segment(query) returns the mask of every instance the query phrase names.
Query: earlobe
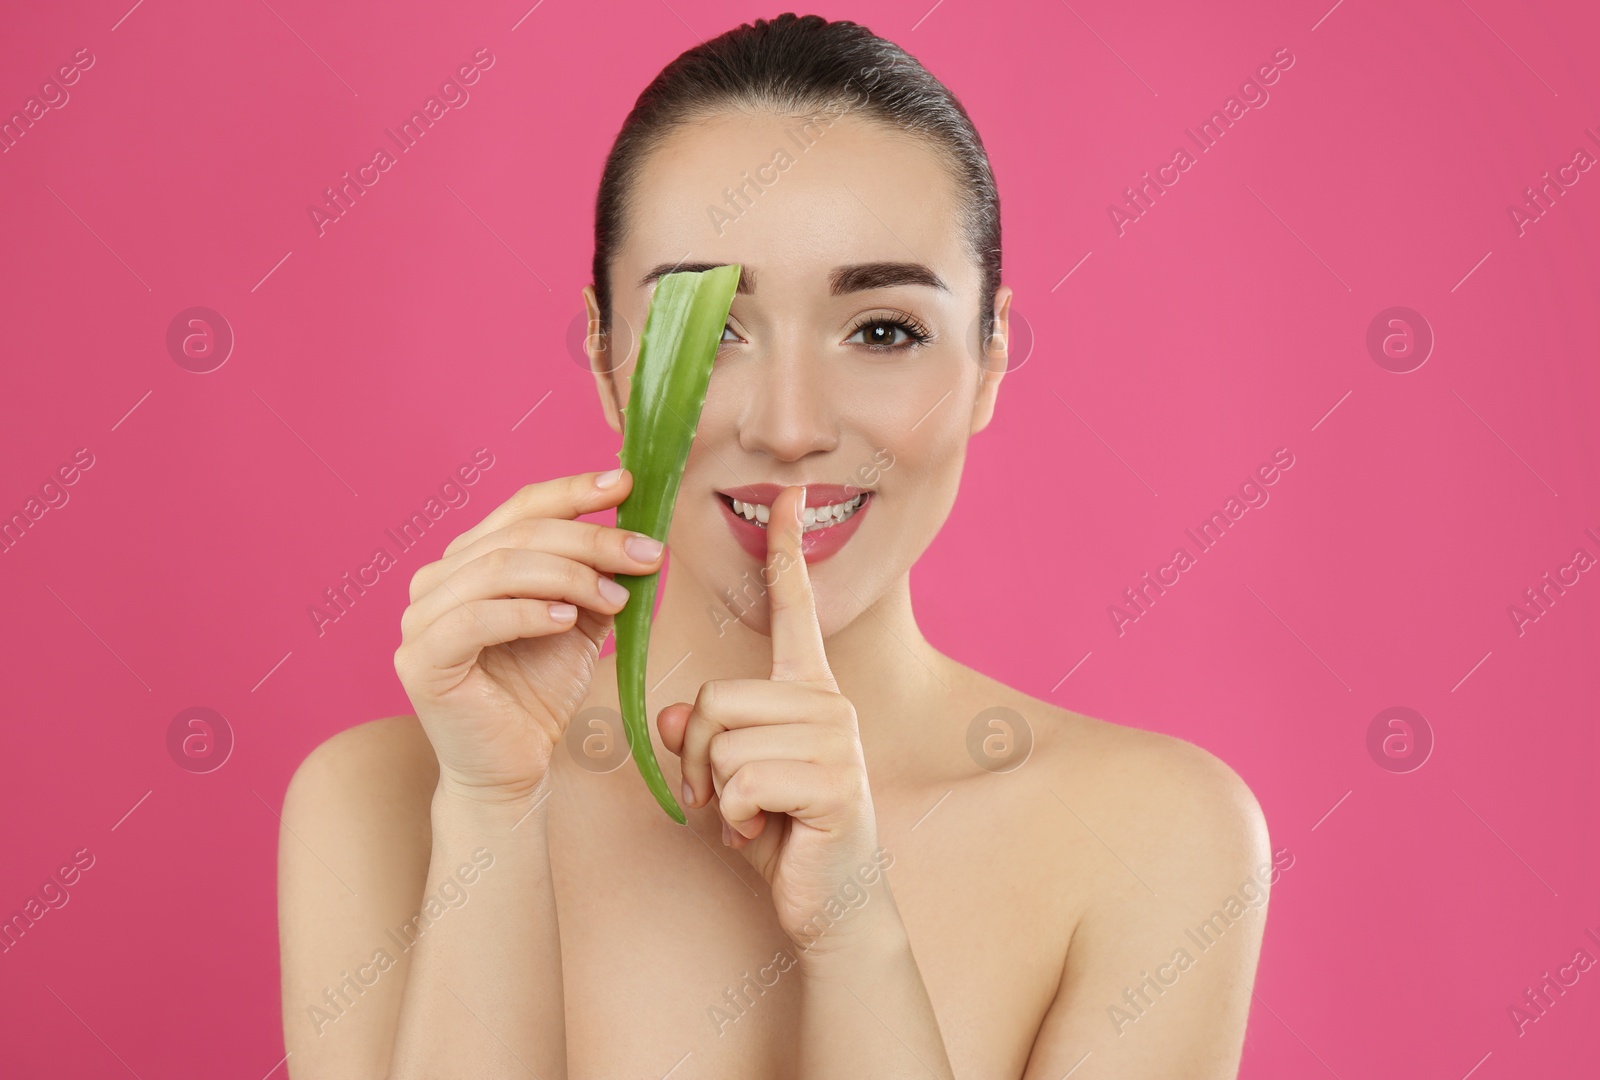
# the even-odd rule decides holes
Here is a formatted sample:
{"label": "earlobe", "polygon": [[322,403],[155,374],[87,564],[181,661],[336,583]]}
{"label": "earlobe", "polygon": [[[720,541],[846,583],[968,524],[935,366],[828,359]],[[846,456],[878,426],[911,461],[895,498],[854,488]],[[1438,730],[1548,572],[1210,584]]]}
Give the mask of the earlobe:
{"label": "earlobe", "polygon": [[615,371],[611,369],[611,353],[604,346],[609,345],[600,334],[600,316],[597,298],[592,285],[586,285],[582,290],[588,322],[584,345],[607,424],[618,434],[622,432],[620,389]]}
{"label": "earlobe", "polygon": [[981,343],[980,359],[982,363],[981,379],[974,404],[970,434],[975,435],[984,429],[992,419],[1001,380],[1006,373],[1008,362],[1009,312],[1013,291],[1008,285],[1001,285],[995,293],[994,325],[989,339]]}

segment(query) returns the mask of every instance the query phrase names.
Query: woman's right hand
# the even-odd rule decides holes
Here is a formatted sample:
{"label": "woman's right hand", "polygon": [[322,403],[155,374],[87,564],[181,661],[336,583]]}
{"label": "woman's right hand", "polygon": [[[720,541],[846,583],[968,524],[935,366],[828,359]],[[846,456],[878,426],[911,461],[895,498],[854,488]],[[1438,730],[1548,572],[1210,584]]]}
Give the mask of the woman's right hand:
{"label": "woman's right hand", "polygon": [[643,534],[573,519],[619,505],[631,490],[632,476],[623,469],[603,474],[586,473],[525,486],[472,529],[454,539],[438,561],[426,565],[413,576],[394,667],[438,756],[441,790],[492,801],[521,799],[543,782],[554,748],[587,695],[600,648],[629,595],[609,574],[650,574],[662,566],[662,545]]}

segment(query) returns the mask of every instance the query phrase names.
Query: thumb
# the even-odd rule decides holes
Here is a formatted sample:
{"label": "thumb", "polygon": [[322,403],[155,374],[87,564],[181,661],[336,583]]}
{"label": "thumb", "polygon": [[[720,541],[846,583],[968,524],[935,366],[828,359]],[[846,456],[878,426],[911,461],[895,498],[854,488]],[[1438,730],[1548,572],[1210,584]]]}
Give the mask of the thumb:
{"label": "thumb", "polygon": [[658,730],[667,749],[675,755],[682,755],[688,719],[692,711],[692,705],[680,702],[665,707],[658,715],[657,722]]}

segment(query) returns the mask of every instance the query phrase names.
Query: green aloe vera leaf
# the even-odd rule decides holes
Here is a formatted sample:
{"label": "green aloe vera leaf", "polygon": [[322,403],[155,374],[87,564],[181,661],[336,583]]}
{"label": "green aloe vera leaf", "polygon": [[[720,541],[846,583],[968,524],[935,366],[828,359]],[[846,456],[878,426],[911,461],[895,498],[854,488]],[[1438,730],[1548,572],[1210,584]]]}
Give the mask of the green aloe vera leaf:
{"label": "green aloe vera leaf", "polygon": [[[708,389],[710,377],[742,268],[740,264],[728,264],[704,271],[669,273],[659,278],[650,303],[624,417],[620,462],[633,476],[633,489],[618,508],[617,527],[666,541],[680,483]],[[624,724],[634,758],[650,791],[669,816],[682,825],[687,818],[668,788],[653,750],[646,714],[645,684],[650,628],[660,571],[645,576],[615,574],[615,580],[629,590],[630,598],[615,620],[618,692]]]}

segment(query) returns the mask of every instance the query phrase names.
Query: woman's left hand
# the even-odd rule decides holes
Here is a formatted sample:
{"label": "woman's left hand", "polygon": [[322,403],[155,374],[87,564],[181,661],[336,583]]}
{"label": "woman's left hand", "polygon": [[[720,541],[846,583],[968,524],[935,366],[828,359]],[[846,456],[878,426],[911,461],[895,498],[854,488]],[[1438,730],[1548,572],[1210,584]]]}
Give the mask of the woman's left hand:
{"label": "woman's left hand", "polygon": [[[773,659],[771,679],[727,679],[704,682],[694,704],[671,704],[658,715],[658,727],[667,748],[681,757],[686,808],[699,808],[715,798],[723,823],[724,842],[740,850],[769,883],[780,925],[793,941],[810,946],[816,931],[806,927],[831,907],[837,915],[841,889],[854,907],[864,869],[875,879],[876,823],[853,703],[840,693],[827,662],[808,573],[800,548],[805,488],[788,487],[778,496],[770,514],[766,581],[769,600]],[[830,927],[830,939],[848,936],[848,917],[839,935]]]}

